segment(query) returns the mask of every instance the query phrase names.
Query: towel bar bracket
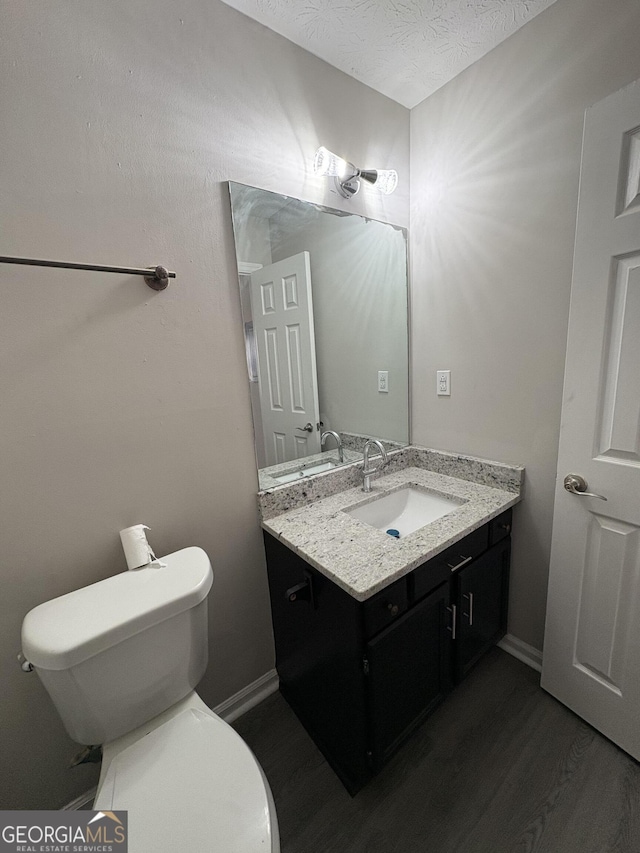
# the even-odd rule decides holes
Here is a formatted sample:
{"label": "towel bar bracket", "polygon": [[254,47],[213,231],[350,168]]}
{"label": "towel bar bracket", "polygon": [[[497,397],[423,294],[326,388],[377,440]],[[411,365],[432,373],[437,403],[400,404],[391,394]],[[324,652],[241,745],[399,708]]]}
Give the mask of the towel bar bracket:
{"label": "towel bar bracket", "polygon": [[169,284],[169,271],[164,267],[160,265],[149,269],[153,271],[153,275],[148,275],[144,276],[144,280],[149,287],[156,291],[161,291],[167,288]]}

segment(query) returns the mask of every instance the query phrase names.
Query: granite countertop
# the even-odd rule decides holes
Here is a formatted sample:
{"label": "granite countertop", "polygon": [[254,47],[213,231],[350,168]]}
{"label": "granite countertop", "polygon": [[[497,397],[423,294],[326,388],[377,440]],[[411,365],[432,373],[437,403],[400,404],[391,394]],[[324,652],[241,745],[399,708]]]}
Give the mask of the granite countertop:
{"label": "granite countertop", "polygon": [[[365,600],[521,500],[520,489],[500,489],[419,467],[409,466],[373,479],[371,492],[365,495],[360,486],[352,487],[311,503],[263,520],[262,527],[360,602]],[[350,516],[343,510],[367,503],[385,493],[411,484],[426,490],[462,499],[466,502],[446,515],[400,539],[395,538]]]}

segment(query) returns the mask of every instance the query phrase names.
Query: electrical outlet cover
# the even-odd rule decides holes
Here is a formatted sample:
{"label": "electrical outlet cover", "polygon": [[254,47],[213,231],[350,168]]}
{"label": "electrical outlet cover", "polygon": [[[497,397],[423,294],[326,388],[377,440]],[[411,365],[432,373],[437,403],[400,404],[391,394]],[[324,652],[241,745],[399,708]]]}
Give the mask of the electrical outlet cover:
{"label": "electrical outlet cover", "polygon": [[450,396],[451,392],[450,387],[450,370],[436,370],[437,380],[436,388],[438,396]]}

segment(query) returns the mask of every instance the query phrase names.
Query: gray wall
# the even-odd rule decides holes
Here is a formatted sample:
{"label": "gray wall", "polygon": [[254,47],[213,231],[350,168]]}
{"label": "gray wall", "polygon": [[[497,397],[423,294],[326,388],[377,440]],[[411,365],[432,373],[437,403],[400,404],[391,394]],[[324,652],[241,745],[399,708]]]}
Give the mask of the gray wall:
{"label": "gray wall", "polygon": [[[526,498],[516,511],[509,631],[539,649],[542,644],[578,185],[584,108],[640,76],[640,4],[635,0],[560,0],[411,112],[411,214],[413,341],[413,441],[431,446],[526,465]],[[435,370],[452,369],[452,396],[448,398],[435,396]]]}
{"label": "gray wall", "polygon": [[0,808],[56,808],[88,788],[96,778],[95,768],[66,769],[75,750],[35,675],[23,675],[16,661],[23,613],[42,601],[126,569],[117,531],[139,521],[151,525],[150,540],[159,555],[191,544],[205,547],[212,559],[216,578],[210,600],[211,656],[201,695],[213,706],[270,670],[274,663],[265,569],[256,505],[257,481],[227,182],[229,178],[340,208],[343,203],[309,168],[315,149],[322,143],[359,163],[398,168],[401,188],[391,197],[365,191],[345,208],[408,225],[408,112],[215,0],[84,0],[58,0],[54,3],[4,3],[0,8],[0,140],[0,229],[3,254],[134,265],[164,262],[179,274],[167,292],[155,295],[141,280],[121,276],[0,266],[1,483],[0,596]]}

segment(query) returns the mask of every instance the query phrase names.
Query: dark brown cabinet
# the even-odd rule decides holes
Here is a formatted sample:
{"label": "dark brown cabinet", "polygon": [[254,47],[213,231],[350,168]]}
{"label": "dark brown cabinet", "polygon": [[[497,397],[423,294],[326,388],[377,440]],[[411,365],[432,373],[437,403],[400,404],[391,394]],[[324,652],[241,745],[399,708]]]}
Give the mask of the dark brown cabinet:
{"label": "dark brown cabinet", "polygon": [[506,631],[511,518],[510,510],[364,602],[359,602],[266,532],[265,540],[278,673],[282,693],[348,790],[353,794],[375,774],[418,725],[443,701],[449,691]]}
{"label": "dark brown cabinet", "polygon": [[484,653],[504,635],[506,628],[508,585],[510,554],[510,538],[495,545],[459,572],[454,580],[457,622],[457,630],[455,648],[455,665],[456,681],[460,681]]}
{"label": "dark brown cabinet", "polygon": [[367,686],[367,706],[370,731],[370,742],[373,770],[379,769],[413,730],[439,705],[451,688],[450,639],[447,632],[449,589],[447,584],[442,584],[392,625],[367,642],[365,650],[365,667],[368,671]]}

